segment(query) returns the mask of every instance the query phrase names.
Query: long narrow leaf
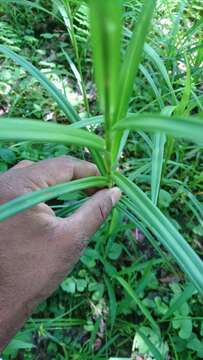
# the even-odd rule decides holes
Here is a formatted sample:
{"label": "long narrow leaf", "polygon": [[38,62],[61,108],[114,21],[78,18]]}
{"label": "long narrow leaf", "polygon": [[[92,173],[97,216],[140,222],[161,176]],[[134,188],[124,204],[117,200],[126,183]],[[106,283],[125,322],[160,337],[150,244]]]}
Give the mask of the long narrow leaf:
{"label": "long narrow leaf", "polygon": [[128,47],[127,51],[125,55],[125,59],[122,66],[120,80],[120,93],[117,106],[116,121],[120,120],[122,118],[126,115],[128,107],[129,98],[131,94],[133,87],[135,79],[136,74],[138,70],[139,64],[142,56],[144,44],[149,28],[156,2],[155,0],[145,0],[144,3],[139,20],[134,31]]}
{"label": "long narrow leaf", "polygon": [[166,138],[164,133],[159,132],[155,134],[153,141],[152,163],[151,180],[151,198],[154,205],[158,205],[157,204],[159,193],[161,182],[162,167],[163,165],[164,147],[166,139]]}
{"label": "long narrow leaf", "polygon": [[134,205],[130,200],[123,197],[122,198],[120,202],[119,201],[118,207],[125,215],[131,222],[133,224],[140,230],[155,249],[161,258],[163,262],[167,267],[172,274],[177,275],[174,268],[170,262],[170,257],[163,252],[158,241],[157,241],[147,228],[142,221],[138,220],[138,219],[132,212],[128,211],[135,206]]}
{"label": "long narrow leaf", "polygon": [[144,47],[144,51],[149,58],[150,58],[153,63],[158,69],[162,76],[170,91],[172,95],[173,104],[175,105],[177,102],[176,96],[172,85],[170,79],[165,65],[162,59],[159,55],[149,44],[145,43]]}
{"label": "long narrow leaf", "polygon": [[[172,99],[174,104],[178,103],[177,102],[176,96],[172,85],[164,62],[160,56],[154,48],[152,48],[152,46],[147,43],[145,43],[144,46],[144,52],[147,56],[152,62],[156,67],[159,71],[166,84],[172,95]],[[125,28],[125,34],[127,38],[131,38],[132,36],[132,32],[127,28]]]}
{"label": "long narrow leaf", "polygon": [[63,4],[63,1],[59,0],[54,0],[54,2],[53,2],[61,16],[68,31],[70,38],[71,38],[71,42],[73,43],[72,32],[71,23],[69,14],[67,6],[65,6],[65,1]]}
{"label": "long narrow leaf", "polygon": [[144,65],[140,64],[139,67],[140,71],[142,72],[152,89],[156,97],[157,101],[158,105],[159,103],[160,110],[164,107],[164,103],[162,98],[161,93],[156,84],[153,78],[148,70]]}
{"label": "long narrow leaf", "polygon": [[185,55],[186,67],[186,76],[185,83],[183,91],[181,100],[180,101],[176,107],[174,114],[178,116],[180,116],[187,115],[188,111],[187,110],[189,103],[192,87],[191,73],[190,69],[190,65],[187,57]]}
{"label": "long narrow leaf", "polygon": [[[120,58],[121,38],[122,2],[121,0],[117,0],[115,5],[115,0],[102,1],[100,0],[89,0],[90,10],[90,20],[92,37],[93,55],[96,79],[97,86],[100,97],[102,107],[104,110],[106,121],[111,121],[115,110],[115,105],[117,100],[118,88],[117,83],[120,66]],[[106,124],[107,128],[108,124]]]}
{"label": "long narrow leaf", "polygon": [[[166,138],[164,133],[162,132],[158,132],[153,135],[152,140],[153,145],[152,150],[151,174],[151,194],[152,202],[153,202],[155,206],[157,203],[159,192],[161,181],[162,168],[163,164],[164,149]],[[147,68],[140,64],[139,68],[147,80],[151,87],[156,97],[158,103],[161,111],[164,107],[164,103],[159,90],[154,80],[151,75],[147,69]]]}
{"label": "long narrow leaf", "polygon": [[98,169],[99,169],[100,173],[100,174],[105,176],[107,172],[107,171],[103,155],[102,153],[98,151],[91,148],[90,147],[91,154],[95,164],[96,164]]}
{"label": "long narrow leaf", "polygon": [[83,94],[83,87],[82,83],[83,79],[82,80],[81,75],[73,61],[68,54],[67,51],[65,51],[62,47],[62,51],[74,75],[76,80],[77,80],[78,86],[80,90],[81,94]]}
{"label": "long narrow leaf", "polygon": [[1,4],[7,4],[7,6],[13,6],[15,4],[16,6],[16,4],[24,6],[26,8],[33,8],[42,11],[46,13],[50,16],[52,17],[53,16],[58,20],[56,21],[62,22],[61,18],[59,17],[52,11],[47,10],[45,7],[41,6],[36,2],[25,0],[1,0]]}
{"label": "long narrow leaf", "polygon": [[139,307],[141,311],[145,316],[148,320],[154,330],[157,332],[159,328],[157,324],[149,311],[142,302],[130,286],[123,278],[119,276],[115,276],[115,278],[122,286],[133,300],[138,307]]}
{"label": "long narrow leaf", "polygon": [[0,45],[0,52],[4,54],[11,59],[21,66],[28,72],[37,80],[39,81],[44,88],[48,91],[50,95],[56,102],[59,106],[60,108],[71,122],[79,121],[81,119],[80,118],[77,114],[72,106],[69,102],[51,81],[49,81],[47,77],[33,65],[31,63],[21,56],[17,54],[8,48],[4,46]]}
{"label": "long narrow leaf", "polygon": [[[163,164],[164,150],[164,149],[166,138],[165,134],[162,132],[156,132],[152,138],[153,144],[152,152],[151,181],[151,195],[152,201],[156,206],[158,199],[159,192],[161,181],[161,177]],[[141,71],[147,80],[151,87],[157,99],[160,109],[161,110],[163,115],[169,115],[166,113],[164,113],[164,105],[163,98],[162,100],[161,94],[154,80],[151,75],[147,69],[147,68],[142,65],[139,66],[139,67]],[[167,107],[166,109],[170,108],[172,107]]]}
{"label": "long narrow leaf", "polygon": [[53,186],[37,191],[32,192],[18,197],[17,198],[6,203],[0,206],[0,221],[2,221],[39,203],[52,199],[61,195],[69,193],[75,191],[83,190],[88,188],[97,187],[102,187],[106,186],[107,182],[106,177],[92,177],[76,180],[66,183],[60,184]]}
{"label": "long narrow leaf", "polygon": [[149,350],[154,357],[154,359],[159,360],[164,360],[163,356],[162,355],[155,345],[152,342],[149,337],[148,337],[141,331],[140,330],[140,329],[135,330],[137,331],[137,332],[143,340],[148,347]]}
{"label": "long narrow leaf", "polygon": [[104,279],[107,288],[109,299],[109,314],[110,318],[111,328],[112,329],[115,323],[117,310],[117,305],[116,298],[113,286],[109,279],[105,276]]}
{"label": "long narrow leaf", "polygon": [[191,247],[172,224],[164,215],[150,200],[136,185],[119,173],[114,174],[115,183],[120,187],[136,205],[134,209],[135,215],[142,220],[159,240],[162,245],[173,255],[179,265],[192,281],[198,291],[203,295],[203,263],[201,260]]}
{"label": "long narrow leaf", "polygon": [[77,122],[71,124],[68,126],[75,128],[82,128],[86,127],[95,126],[95,128],[98,124],[99,125],[103,123],[103,116],[94,116],[96,117],[85,118]]}
{"label": "long narrow leaf", "polygon": [[[154,136],[153,141],[152,161],[151,182],[151,198],[154,205],[157,205],[158,198],[161,184],[161,179],[163,167],[164,159],[164,151],[166,139],[165,133],[161,132],[157,132]],[[172,112],[173,112],[174,108],[173,106],[168,106],[164,108],[161,110],[162,115],[171,116]]]}
{"label": "long narrow leaf", "polygon": [[115,125],[115,129],[121,129],[142,130],[151,132],[162,131],[170,135],[177,137],[185,138],[192,141],[203,144],[203,120],[199,118],[193,117],[172,117],[172,118],[165,116],[157,114],[147,114],[149,113],[141,115],[135,115],[137,114],[126,116],[128,117]]}
{"label": "long narrow leaf", "polygon": [[35,142],[61,143],[72,144],[83,146],[92,147],[93,149],[104,150],[104,143],[103,139],[96,135],[92,134],[87,131],[79,129],[75,129],[69,126],[38,121],[25,119],[18,119],[12,118],[0,117],[0,140],[29,140]]}
{"label": "long narrow leaf", "polygon": [[[145,41],[156,4],[156,0],[145,0],[141,12],[141,14],[129,44],[127,51],[125,55],[125,59],[122,65],[120,79],[118,87],[119,87],[119,95],[117,103],[116,112],[114,119],[114,122],[118,122],[120,120],[125,117],[127,112],[129,99],[132,92],[135,79],[141,59],[144,45]],[[122,131],[119,131],[114,137],[113,144],[112,159],[115,163],[117,160],[118,153],[120,146],[120,141],[122,137]]]}
{"label": "long narrow leaf", "polygon": [[185,287],[184,291],[180,293],[180,294],[175,301],[169,308],[165,315],[163,316],[162,321],[166,320],[167,319],[176,311],[188,300],[192,297],[192,295],[196,292],[193,284],[189,284]]}

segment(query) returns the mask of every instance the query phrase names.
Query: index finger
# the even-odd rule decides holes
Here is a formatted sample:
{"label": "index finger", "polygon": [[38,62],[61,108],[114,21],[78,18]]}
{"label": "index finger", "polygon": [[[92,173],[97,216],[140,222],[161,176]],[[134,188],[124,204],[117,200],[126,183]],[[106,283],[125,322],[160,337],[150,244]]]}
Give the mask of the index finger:
{"label": "index finger", "polygon": [[29,168],[16,169],[16,171],[27,172],[29,179],[33,181],[35,184],[41,188],[54,185],[76,179],[93,176],[98,176],[99,172],[96,166],[92,163],[82,160],[80,160],[70,156],[64,156],[41,161],[33,164],[29,166]]}

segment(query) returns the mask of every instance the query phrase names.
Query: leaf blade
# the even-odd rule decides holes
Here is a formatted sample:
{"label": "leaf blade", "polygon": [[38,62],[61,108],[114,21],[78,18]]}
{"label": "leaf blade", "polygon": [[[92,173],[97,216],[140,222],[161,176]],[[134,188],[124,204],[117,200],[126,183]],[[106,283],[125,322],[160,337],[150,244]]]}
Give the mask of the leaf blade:
{"label": "leaf blade", "polygon": [[[114,113],[116,104],[118,91],[117,82],[120,66],[121,29],[122,15],[122,4],[121,0],[117,0],[116,7],[115,6],[115,0],[102,1],[98,0],[90,0],[89,4],[90,8],[90,20],[92,39],[93,56],[95,72],[96,82],[101,103],[101,106],[104,110],[106,121],[112,121],[112,117]],[[110,124],[106,124],[107,128]]]}
{"label": "leaf blade", "polygon": [[0,140],[27,140],[41,142],[48,142],[72,144],[91,147],[100,150],[104,150],[104,143],[103,139],[96,135],[80,129],[76,129],[69,126],[57,124],[42,122],[44,121],[39,121],[23,119],[0,117]]}
{"label": "leaf blade", "polygon": [[[156,0],[145,0],[143,5],[138,23],[133,33],[127,50],[125,55],[125,59],[122,65],[118,88],[119,88],[119,95],[117,103],[115,116],[113,122],[116,123],[126,116],[128,105],[129,99],[131,94],[141,58],[143,51],[145,41],[150,25],[156,3]],[[112,153],[112,160],[115,164],[115,168],[118,158],[118,154],[120,146],[120,142],[123,135],[122,131],[117,131],[114,136],[113,140]]]}
{"label": "leaf blade", "polygon": [[146,42],[144,46],[144,51],[146,55],[150,58],[153,63],[157,68],[162,76],[169,89],[172,96],[173,104],[176,104],[177,102],[176,96],[172,85],[164,62],[157,52],[148,44]]}
{"label": "leaf blade", "polygon": [[135,115],[137,114],[127,116],[127,118],[121,121],[115,125],[115,129],[121,129],[142,130],[151,132],[162,131],[166,133],[175,137],[182,137],[187,139],[193,141],[200,143],[203,143],[203,121],[201,118],[191,117],[169,117],[158,114],[149,114],[147,113],[142,115]]}
{"label": "leaf blade", "polygon": [[61,195],[75,191],[83,190],[88,188],[95,187],[101,187],[106,186],[107,182],[106,178],[98,176],[99,177],[92,177],[76,180],[66,183],[60,184],[26,194],[18,197],[0,206],[0,221],[3,221],[10,217],[15,215],[18,213],[30,208],[35,205],[41,202],[44,202],[51,199]]}
{"label": "leaf blade", "polygon": [[115,278],[122,286],[126,291],[128,294],[134,301],[141,311],[145,316],[148,320],[151,325],[156,332],[159,329],[157,323],[156,323],[148,309],[146,308],[142,302],[138,297],[133,290],[129,285],[123,278],[119,276],[115,276]]}
{"label": "leaf blade", "polygon": [[[161,132],[156,132],[153,138],[152,163],[151,170],[151,198],[154,205],[157,205],[161,183],[164,159],[164,154],[166,139],[165,133]],[[170,106],[168,106],[163,108],[161,113],[164,115],[170,116],[172,114],[174,107]]]}
{"label": "leaf blade", "polygon": [[147,346],[148,346],[149,350],[154,357],[154,359],[159,360],[164,360],[163,356],[162,355],[155,345],[152,342],[149,337],[146,336],[143,332],[138,329],[136,330],[137,332],[141,337]]}
{"label": "leaf blade", "polygon": [[80,118],[72,106],[69,102],[51,81],[47,80],[49,79],[33,65],[28,61],[27,60],[10,49],[2,45],[0,45],[0,52],[10,58],[25,69],[28,72],[36,79],[40,82],[42,86],[46,89],[59,106],[60,108],[65,114],[71,122],[79,121],[81,119]]}
{"label": "leaf blade", "polygon": [[132,35],[125,57],[125,59],[122,65],[120,79],[120,85],[119,87],[121,92],[118,101],[118,105],[115,122],[116,122],[125,116],[127,111],[129,98],[132,91],[135,77],[138,70],[139,65],[144,47],[144,43],[149,29],[150,24],[156,4],[156,0],[145,0],[140,16],[138,23]]}
{"label": "leaf blade", "polygon": [[139,188],[129,180],[117,172],[114,176],[115,183],[120,187],[122,191],[126,193],[131,200],[136,203],[134,210],[135,215],[139,217],[149,228],[162,244],[174,257],[179,265],[192,281],[198,291],[203,295],[203,280],[202,276],[203,270],[203,263],[199,257],[171,223],[162,213]]}
{"label": "leaf blade", "polygon": [[175,301],[169,308],[167,312],[164,315],[161,321],[164,321],[176,311],[188,300],[193,296],[195,292],[195,289],[192,283],[188,284]]}

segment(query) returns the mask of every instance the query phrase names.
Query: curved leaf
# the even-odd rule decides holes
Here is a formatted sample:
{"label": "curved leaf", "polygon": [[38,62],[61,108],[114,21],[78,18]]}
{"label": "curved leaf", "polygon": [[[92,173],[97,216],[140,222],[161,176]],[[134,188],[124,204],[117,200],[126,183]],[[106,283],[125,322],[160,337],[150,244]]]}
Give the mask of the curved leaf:
{"label": "curved leaf", "polygon": [[42,121],[38,121],[25,119],[18,119],[12,118],[0,117],[0,140],[27,140],[35,142],[61,143],[72,144],[83,146],[92,147],[93,149],[104,150],[104,140],[98,136],[87,131],[73,128],[69,126],[51,123],[47,123]]}
{"label": "curved leaf", "polygon": [[203,263],[201,260],[191,247],[172,224],[164,215],[151,201],[142,190],[121,174],[117,173],[114,176],[115,182],[121,189],[136,205],[131,207],[130,209],[152,232],[159,240],[162,245],[173,255],[179,265],[192,281],[198,291],[203,295]]}
{"label": "curved leaf", "polygon": [[175,93],[169,77],[166,67],[163,60],[162,59],[159,55],[149,44],[145,43],[144,47],[144,51],[148,57],[152,60],[153,64],[156,66],[166,83],[169,89],[172,96],[173,102],[175,105],[177,102],[177,101]]}
{"label": "curved leaf", "polygon": [[123,278],[119,276],[115,276],[115,278],[122,286],[126,291],[130,297],[134,300],[135,304],[139,307],[141,311],[145,316],[147,320],[148,320],[155,332],[158,332],[159,330],[158,324],[156,323],[151,314],[147,308],[139,298],[135,292],[130,286]]}
{"label": "curved leaf", "polygon": [[0,221],[2,221],[39,203],[52,199],[61,195],[69,193],[75,191],[83,190],[88,188],[97,187],[103,187],[107,185],[107,181],[105,177],[101,177],[97,176],[98,177],[92,177],[76,180],[66,183],[60,184],[29,193],[18,197],[17,198],[6,203],[0,206]]}
{"label": "curved leaf", "polygon": [[[114,123],[116,123],[126,116],[130,96],[132,92],[135,79],[138,69],[140,61],[142,56],[144,44],[150,25],[156,3],[156,0],[145,0],[143,5],[139,19],[131,38],[125,56],[121,69],[121,73],[119,78],[118,87],[119,91],[118,94],[116,111],[114,119]],[[118,131],[115,135],[113,140],[112,153],[112,160],[115,164],[118,157],[118,153],[120,148],[120,144],[122,137],[122,131]]]}
{"label": "curved leaf", "polygon": [[131,38],[125,57],[124,61],[122,65],[120,79],[119,84],[120,94],[118,98],[116,118],[115,121],[119,121],[122,117],[126,115],[127,110],[128,106],[129,98],[133,89],[133,86],[143,51],[144,43],[147,35],[154,10],[156,4],[156,0],[145,0],[141,12],[140,17]]}
{"label": "curved leaf", "polygon": [[115,0],[102,1],[100,0],[89,0],[90,14],[90,20],[92,40],[93,54],[96,81],[101,104],[104,111],[106,127],[107,129],[112,121],[112,117],[115,111],[115,106],[119,96],[118,91],[117,81],[120,68],[120,53],[121,41],[122,19],[122,1],[118,0],[115,7]]}
{"label": "curved leaf", "polygon": [[42,11],[48,14],[49,15],[53,16],[58,20],[56,21],[62,22],[61,18],[59,17],[52,11],[47,10],[45,7],[41,6],[36,2],[25,0],[1,0],[1,4],[7,4],[7,6],[12,6],[16,4],[21,5],[25,7],[32,8]]}
{"label": "curved leaf", "polygon": [[[162,172],[163,170],[164,157],[164,153],[166,138],[165,133],[161,132],[158,132],[154,134],[153,141],[152,162],[151,171],[151,198],[154,205],[157,205],[161,183]],[[162,109],[162,115],[171,116],[172,112],[173,112],[174,108],[173,106],[166,106],[166,107]]]}
{"label": "curved leaf", "polygon": [[158,114],[149,114],[147,113],[142,115],[138,115],[134,114],[130,115],[125,119],[116,124],[114,128],[117,129],[121,129],[142,130],[151,132],[162,131],[166,133],[175,137],[181,137],[199,143],[203,143],[203,120],[199,118],[193,117],[170,117]]}
{"label": "curved leaf", "polygon": [[80,118],[77,114],[72,106],[69,102],[51,81],[49,81],[47,77],[33,65],[23,57],[17,54],[8,48],[4,46],[0,45],[0,52],[4,54],[11,59],[21,66],[28,72],[37,80],[41,83],[41,84],[49,93],[59,106],[60,108],[71,122],[79,121],[81,119]]}

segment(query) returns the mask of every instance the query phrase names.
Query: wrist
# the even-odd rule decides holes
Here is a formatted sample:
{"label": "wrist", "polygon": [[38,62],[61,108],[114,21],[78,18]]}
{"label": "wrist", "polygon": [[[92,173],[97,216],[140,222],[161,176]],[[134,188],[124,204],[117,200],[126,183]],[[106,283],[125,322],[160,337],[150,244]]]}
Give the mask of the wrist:
{"label": "wrist", "polygon": [[29,311],[28,306],[26,306],[23,302],[19,303],[20,302],[15,302],[15,299],[13,299],[13,304],[11,304],[10,298],[7,302],[7,299],[5,297],[3,302],[2,300],[2,294],[0,294],[0,352],[3,351],[3,350],[12,338],[23,325],[29,315],[30,315],[31,311]]}

